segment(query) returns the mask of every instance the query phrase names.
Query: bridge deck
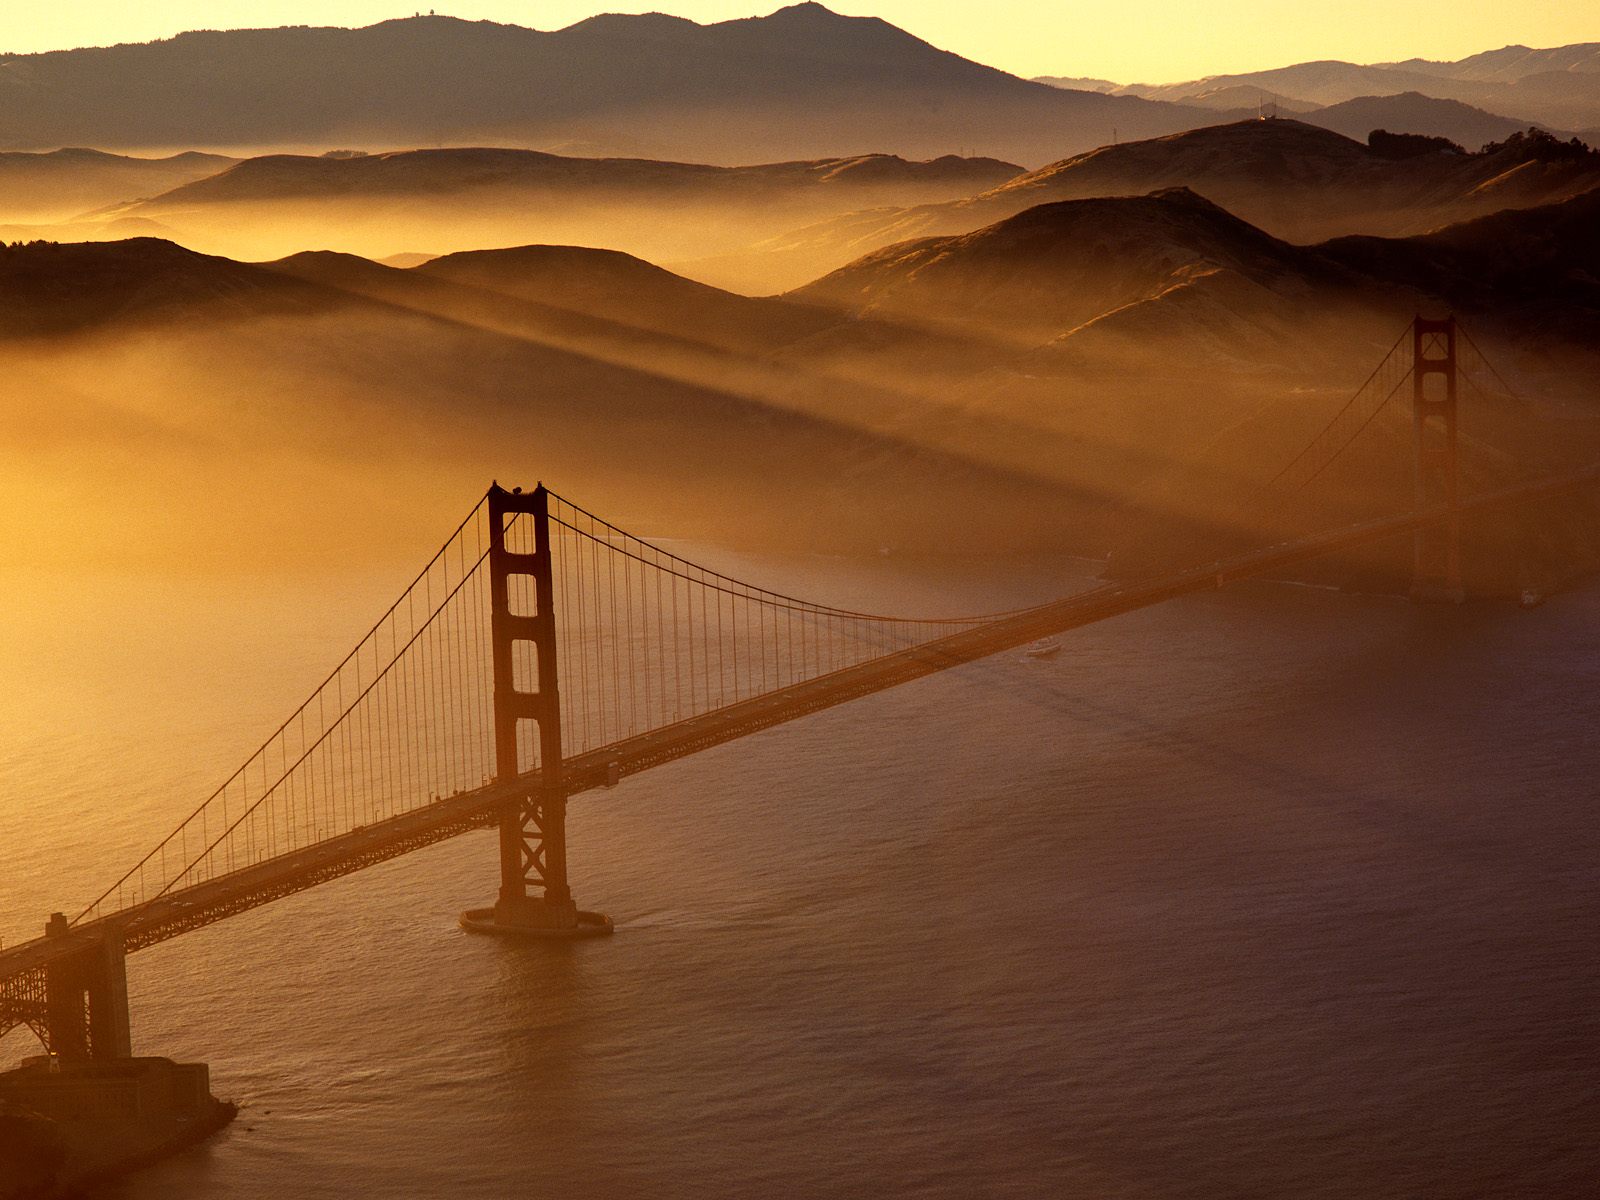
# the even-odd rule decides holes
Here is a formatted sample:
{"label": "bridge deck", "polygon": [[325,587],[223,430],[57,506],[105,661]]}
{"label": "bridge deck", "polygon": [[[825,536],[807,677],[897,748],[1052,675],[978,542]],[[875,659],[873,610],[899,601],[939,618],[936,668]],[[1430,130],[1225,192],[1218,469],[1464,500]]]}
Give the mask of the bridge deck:
{"label": "bridge deck", "polygon": [[[1451,518],[1452,510],[1440,507],[1296,540],[1156,578],[1100,588],[689,719],[585,754],[564,763],[563,790],[572,795],[606,785],[612,773],[623,777],[879,691],[1050,636],[1236,580],[1269,574],[1328,553],[1404,535]],[[132,952],[299,891],[494,822],[500,810],[539,783],[537,771],[516,780],[458,794],[303,849],[268,860],[77,926],[63,936],[37,939],[0,952],[0,1001],[7,985],[38,976],[49,962],[83,951],[117,929]],[[1600,463],[1580,471],[1475,497],[1454,511],[1461,514],[1517,505],[1577,489],[1600,480]]]}

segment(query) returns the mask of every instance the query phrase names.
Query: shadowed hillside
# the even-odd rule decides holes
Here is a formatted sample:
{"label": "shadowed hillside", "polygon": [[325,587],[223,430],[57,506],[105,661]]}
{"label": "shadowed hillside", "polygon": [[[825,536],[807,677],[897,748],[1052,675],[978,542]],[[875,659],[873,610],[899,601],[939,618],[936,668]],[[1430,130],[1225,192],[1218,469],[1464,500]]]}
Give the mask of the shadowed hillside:
{"label": "shadowed hillside", "polygon": [[1141,194],[1161,188],[1187,187],[1281,238],[1305,244],[1348,233],[1405,236],[1508,207],[1524,207],[1557,201],[1600,186],[1600,155],[1580,152],[1554,140],[1522,137],[1474,155],[1435,151],[1396,157],[1327,130],[1291,120],[1252,120],[1098,149],[1021,176],[967,200],[848,215],[762,244],[769,271],[813,275],[887,244],[910,238],[964,233],[1041,203],[1065,199]]}
{"label": "shadowed hillside", "polygon": [[1344,281],[1318,256],[1281,242],[1181,187],[1138,197],[1077,200],[1038,205],[974,233],[894,245],[872,254],[794,293],[797,298],[861,313],[980,327],[995,336],[1032,342],[1061,335],[1106,314],[1222,271],[1247,279],[1266,290],[1265,302]]}
{"label": "shadowed hillside", "polygon": [[[114,566],[137,556],[181,557],[198,569],[227,557],[246,533],[272,548],[306,536],[333,495],[371,525],[373,554],[382,554],[405,516],[424,513],[497,473],[510,478],[535,461],[546,479],[582,479],[585,491],[675,534],[799,549],[960,548],[961,540],[928,528],[925,515],[941,503],[1036,514],[1008,531],[999,549],[1054,543],[1062,530],[1045,484],[881,423],[811,412],[793,392],[800,372],[754,361],[766,348],[715,346],[719,322],[749,306],[748,326],[769,341],[805,336],[819,318],[796,308],[788,334],[771,326],[770,303],[729,296],[602,251],[512,252],[501,265],[455,261],[407,272],[341,256],[310,256],[269,268],[198,255],[164,242],[128,243],[13,246],[0,251],[0,356],[13,396],[0,446],[7,554],[42,563],[83,550]],[[119,527],[84,531],[93,544],[45,541],[31,520],[88,480],[122,497]],[[293,557],[310,563],[353,542],[349,527],[296,547]],[[197,526],[161,516],[203,497],[212,519]],[[615,315],[595,318],[559,304],[570,292]],[[677,333],[653,333],[638,322],[676,311]],[[862,395],[843,381],[814,381],[818,393]],[[810,512],[815,522],[796,529],[794,512]],[[232,532],[215,541],[218,521]]]}
{"label": "shadowed hillside", "polygon": [[196,254],[161,239],[139,238],[105,243],[0,245],[0,337],[42,337],[110,325],[153,325],[206,318],[254,318],[274,313],[310,311],[328,302],[317,290],[250,265]]}
{"label": "shadowed hillside", "polygon": [[1600,189],[1555,205],[1528,210],[1502,212],[1399,243],[1372,238],[1346,238],[1329,243],[1323,250],[1355,269],[1434,295],[1464,313],[1483,314],[1515,330],[1522,345],[1558,339],[1589,350],[1596,366],[1600,366]]}

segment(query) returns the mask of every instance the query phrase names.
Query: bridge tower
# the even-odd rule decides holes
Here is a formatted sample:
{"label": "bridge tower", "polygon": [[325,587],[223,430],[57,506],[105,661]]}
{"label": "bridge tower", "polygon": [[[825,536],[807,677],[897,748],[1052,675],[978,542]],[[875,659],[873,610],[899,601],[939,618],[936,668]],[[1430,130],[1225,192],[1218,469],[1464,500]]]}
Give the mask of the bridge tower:
{"label": "bridge tower", "polygon": [[[1433,321],[1419,316],[1413,322],[1413,406],[1415,462],[1414,477],[1416,507],[1419,511],[1446,505],[1453,510],[1459,507],[1459,457],[1457,419],[1458,364],[1456,323],[1453,317]],[[1465,595],[1461,579],[1460,518],[1454,514],[1448,521],[1415,533],[1412,599],[1460,603]]]}
{"label": "bridge tower", "polygon": [[[44,1009],[43,1027],[48,1050],[66,1060],[130,1058],[131,1054],[131,1029],[125,968],[125,951],[120,933],[112,928],[99,937],[86,937],[81,949],[51,961],[45,968]],[[47,938],[74,938],[64,914],[53,914],[45,928]]]}
{"label": "bridge tower", "polygon": [[[488,493],[490,593],[493,678],[493,716],[497,783],[514,783],[523,778],[519,739],[525,722],[537,726],[538,774],[510,802],[498,822],[501,886],[494,908],[471,910],[462,915],[462,925],[471,931],[560,937],[591,936],[613,931],[609,917],[577,909],[568,884],[565,820],[567,793],[564,787],[549,495],[541,483],[530,495],[492,485]],[[515,671],[517,643],[531,643],[535,667],[532,691],[518,689]],[[523,596],[531,590],[532,612],[512,611],[513,580],[520,576],[532,581],[514,590]],[[521,520],[520,550],[508,547],[508,524]]]}

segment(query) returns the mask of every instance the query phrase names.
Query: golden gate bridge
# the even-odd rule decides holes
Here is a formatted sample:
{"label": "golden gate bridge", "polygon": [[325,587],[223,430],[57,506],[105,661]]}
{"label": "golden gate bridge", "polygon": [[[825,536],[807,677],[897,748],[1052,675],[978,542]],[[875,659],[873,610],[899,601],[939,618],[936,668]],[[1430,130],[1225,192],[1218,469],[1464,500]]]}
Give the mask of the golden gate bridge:
{"label": "golden gate bridge", "polygon": [[[76,916],[52,914],[43,937],[0,951],[0,1036],[25,1026],[62,1059],[117,1058],[132,1054],[125,955],[472,829],[498,829],[500,886],[493,903],[461,915],[467,929],[504,934],[574,937],[610,933],[609,918],[577,907],[569,883],[565,818],[569,798],[675,759],[1038,639],[1244,578],[1272,575],[1328,555],[1409,535],[1415,596],[1461,599],[1461,527],[1475,517],[1577,492],[1600,481],[1600,463],[1554,470],[1543,465],[1463,495],[1460,417],[1465,392],[1502,406],[1515,398],[1455,321],[1418,319],[1314,438],[1249,499],[1254,507],[1297,513],[1299,529],[1030,607],[964,616],[871,614],[782,594],[704,567],[618,527],[541,485],[529,493],[492,486],[398,599],[316,689],[229,778]],[[1404,511],[1317,519],[1312,486],[1409,394],[1412,503]]]}

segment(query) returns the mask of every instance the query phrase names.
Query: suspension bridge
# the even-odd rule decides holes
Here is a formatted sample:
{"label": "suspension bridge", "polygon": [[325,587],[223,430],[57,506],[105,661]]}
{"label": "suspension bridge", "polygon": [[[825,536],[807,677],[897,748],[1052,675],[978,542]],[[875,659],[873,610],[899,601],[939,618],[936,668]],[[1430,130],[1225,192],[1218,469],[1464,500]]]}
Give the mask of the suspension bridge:
{"label": "suspension bridge", "polygon": [[120,1058],[132,1054],[125,956],[272,901],[475,829],[498,829],[499,891],[492,904],[461,915],[467,929],[511,935],[582,936],[610,932],[610,919],[578,907],[569,884],[565,820],[569,798],[698,751],[1011,648],[1235,580],[1281,573],[1314,559],[1397,538],[1412,539],[1413,593],[1422,598],[1461,599],[1461,525],[1475,517],[1577,492],[1600,481],[1600,463],[1534,471],[1463,494],[1461,413],[1467,392],[1503,407],[1510,391],[1453,320],[1416,320],[1369,378],[1250,501],[1259,508],[1281,507],[1309,491],[1354,444],[1406,426],[1413,502],[1402,511],[1300,525],[1300,531],[1023,609],[962,616],[872,614],[799,599],[706,568],[618,527],[542,486],[528,493],[493,487],[353,650],[243,764],[132,867],[74,916],[52,914],[43,937],[0,951],[0,1036],[24,1026],[63,1059]]}

